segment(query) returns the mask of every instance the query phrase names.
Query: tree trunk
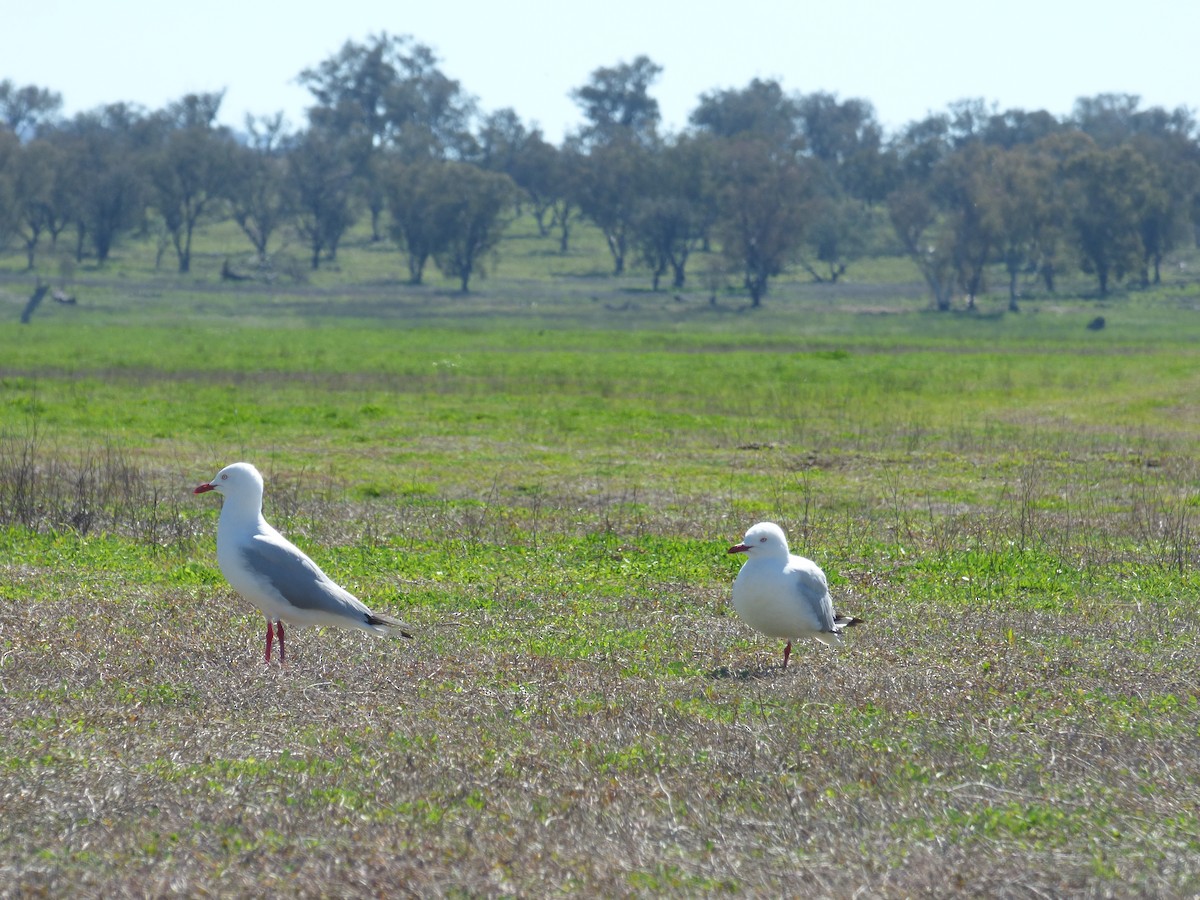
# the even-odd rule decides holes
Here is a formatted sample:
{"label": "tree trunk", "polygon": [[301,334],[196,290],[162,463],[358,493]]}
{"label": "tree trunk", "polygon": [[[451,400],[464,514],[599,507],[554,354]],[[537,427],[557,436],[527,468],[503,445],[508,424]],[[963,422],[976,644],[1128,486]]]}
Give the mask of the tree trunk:
{"label": "tree trunk", "polygon": [[673,288],[678,289],[682,289],[685,285],[685,269],[686,261],[678,264],[672,263],[673,270],[674,274],[673,279]]}

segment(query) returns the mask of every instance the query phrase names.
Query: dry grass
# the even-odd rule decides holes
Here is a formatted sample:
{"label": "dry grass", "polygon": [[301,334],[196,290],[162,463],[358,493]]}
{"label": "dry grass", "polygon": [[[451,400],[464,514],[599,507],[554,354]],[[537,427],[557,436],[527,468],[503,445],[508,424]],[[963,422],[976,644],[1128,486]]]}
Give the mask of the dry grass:
{"label": "dry grass", "polygon": [[[516,565],[491,584],[439,580],[429,571],[408,579],[406,616],[424,627],[414,645],[330,631],[294,631],[288,668],[262,667],[260,621],[221,585],[187,583],[177,561],[142,567],[9,566],[0,635],[0,700],[3,710],[1,879],[6,895],[422,895],[696,895],[1186,895],[1200,888],[1196,805],[1200,771],[1200,715],[1195,668],[1196,609],[1182,595],[1129,603],[1107,596],[1116,583],[1100,579],[1060,607],[1041,609],[1016,574],[994,573],[1013,597],[996,603],[981,586],[953,596],[955,554],[936,572],[866,557],[841,559],[840,602],[869,620],[837,653],[812,644],[786,673],[778,670],[779,646],[754,637],[728,613],[724,579],[618,581],[595,569],[573,571],[565,521],[545,515],[541,551],[565,567],[560,584]],[[456,521],[477,531],[448,554],[468,570],[498,556],[512,534],[498,508]],[[409,509],[410,535],[454,526],[435,507]],[[398,597],[379,571],[365,593]],[[299,505],[297,522],[331,511]],[[651,518],[641,524],[647,536],[669,530]],[[62,539],[64,561],[86,540]],[[579,634],[594,636],[595,647],[573,650]],[[940,556],[933,542],[909,552]]]}

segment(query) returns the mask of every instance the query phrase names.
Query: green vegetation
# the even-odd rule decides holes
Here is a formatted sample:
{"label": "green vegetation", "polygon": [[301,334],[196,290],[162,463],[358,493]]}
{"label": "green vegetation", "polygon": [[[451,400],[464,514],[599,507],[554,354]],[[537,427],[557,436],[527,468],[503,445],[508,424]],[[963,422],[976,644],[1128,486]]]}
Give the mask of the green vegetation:
{"label": "green vegetation", "polygon": [[[524,219],[507,236],[500,267],[468,297],[447,284],[407,285],[403,260],[355,230],[341,245],[340,265],[291,288],[218,281],[230,226],[197,230],[189,276],[156,274],[152,242],[122,246],[108,264],[75,272],[76,305],[44,304],[26,326],[15,324],[32,284],[19,257],[0,258],[0,442],[0,789],[4,810],[0,874],[11,892],[35,894],[370,894],[796,895],[1191,895],[1200,889],[1200,718],[1195,669],[1200,366],[1194,321],[1200,289],[1184,280],[1099,302],[1065,294],[1006,312],[1007,298],[978,297],[976,313],[932,314],[904,261],[881,261],[835,286],[782,278],[760,310],[729,294],[652,294],[634,276],[608,277],[604,243],[584,227],[566,257]],[[231,592],[215,567],[216,503],[189,491],[235,458],[253,460],[267,475],[267,516],[360,597],[421,627],[414,643],[315,629],[289,634],[289,667],[261,665],[262,619]],[[780,646],[739,623],[727,600],[738,562],[724,551],[761,518],[780,522],[795,547],[825,567],[840,608],[868,620],[838,649],[801,645],[781,673]]]}

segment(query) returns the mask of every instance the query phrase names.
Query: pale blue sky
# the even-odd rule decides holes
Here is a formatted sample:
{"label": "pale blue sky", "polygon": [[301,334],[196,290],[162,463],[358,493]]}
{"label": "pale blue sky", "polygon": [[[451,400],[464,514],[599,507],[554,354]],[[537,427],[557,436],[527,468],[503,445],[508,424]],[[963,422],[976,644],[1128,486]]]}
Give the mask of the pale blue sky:
{"label": "pale blue sky", "polygon": [[347,39],[362,42],[372,33],[409,34],[438,53],[443,71],[478,98],[485,112],[508,106],[555,141],[580,124],[578,109],[567,95],[595,70],[645,54],[665,69],[653,90],[668,130],[682,128],[702,92],[745,86],[753,77],[778,79],[787,91],[822,91],[870,100],[889,132],[959,99],[980,97],[999,106],[1068,114],[1076,97],[1109,92],[1140,94],[1144,106],[1200,108],[1200,3],[1195,0],[1039,0],[1011,0],[987,5],[951,0],[693,0],[689,2],[521,0],[338,0],[320,3],[249,0],[182,4],[129,0],[84,3],[77,0],[0,0],[0,77],[62,93],[67,114],[122,100],[157,109],[189,92],[226,90],[222,122],[239,127],[245,114],[284,112],[295,127],[302,126],[310,95],[294,81],[300,71],[333,55]]}

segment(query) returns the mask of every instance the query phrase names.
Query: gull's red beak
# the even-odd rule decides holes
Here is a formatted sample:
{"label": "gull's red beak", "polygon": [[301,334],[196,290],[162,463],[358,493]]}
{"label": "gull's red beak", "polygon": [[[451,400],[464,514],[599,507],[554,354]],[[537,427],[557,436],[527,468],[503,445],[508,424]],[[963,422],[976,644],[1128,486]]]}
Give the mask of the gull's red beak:
{"label": "gull's red beak", "polygon": [[215,486],[210,483],[205,483],[196,487],[193,492],[195,494],[199,494],[215,490]]}
{"label": "gull's red beak", "polygon": [[728,549],[727,553],[732,554],[747,552],[749,551],[750,547],[744,543],[733,546]]}

